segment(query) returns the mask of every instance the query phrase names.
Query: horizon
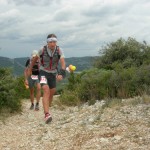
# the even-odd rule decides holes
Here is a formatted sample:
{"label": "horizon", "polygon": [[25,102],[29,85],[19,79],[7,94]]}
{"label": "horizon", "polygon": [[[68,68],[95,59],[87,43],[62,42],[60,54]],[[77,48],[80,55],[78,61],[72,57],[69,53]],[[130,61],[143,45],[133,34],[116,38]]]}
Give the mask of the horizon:
{"label": "horizon", "polygon": [[[100,57],[97,55],[98,56],[94,55],[96,56],[83,56],[73,57],[75,56],[71,57],[65,57],[65,59],[72,58],[76,58],[89,57]],[[29,57],[21,57],[11,58],[3,56],[0,56],[0,59],[2,57],[3,58],[14,59],[27,58],[31,58]]]}

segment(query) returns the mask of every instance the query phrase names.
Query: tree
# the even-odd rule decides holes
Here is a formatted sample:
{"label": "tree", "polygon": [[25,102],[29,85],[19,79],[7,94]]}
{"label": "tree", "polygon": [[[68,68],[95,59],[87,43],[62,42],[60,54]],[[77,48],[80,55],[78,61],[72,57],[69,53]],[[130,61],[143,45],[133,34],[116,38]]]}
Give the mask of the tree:
{"label": "tree", "polygon": [[130,37],[126,40],[121,38],[114,42],[108,44],[102,49],[103,53],[95,62],[95,66],[100,69],[100,68],[109,69],[113,69],[119,66],[123,68],[138,67],[142,65],[149,64],[150,62],[150,46],[144,41],[141,43],[137,41],[133,38]]}

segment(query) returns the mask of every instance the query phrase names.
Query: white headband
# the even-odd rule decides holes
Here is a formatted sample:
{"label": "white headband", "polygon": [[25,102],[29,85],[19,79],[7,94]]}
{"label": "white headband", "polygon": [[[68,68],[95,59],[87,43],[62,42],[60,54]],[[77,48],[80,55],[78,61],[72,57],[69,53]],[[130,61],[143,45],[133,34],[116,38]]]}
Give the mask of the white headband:
{"label": "white headband", "polygon": [[48,37],[47,42],[57,42],[57,38],[53,37],[49,38]]}

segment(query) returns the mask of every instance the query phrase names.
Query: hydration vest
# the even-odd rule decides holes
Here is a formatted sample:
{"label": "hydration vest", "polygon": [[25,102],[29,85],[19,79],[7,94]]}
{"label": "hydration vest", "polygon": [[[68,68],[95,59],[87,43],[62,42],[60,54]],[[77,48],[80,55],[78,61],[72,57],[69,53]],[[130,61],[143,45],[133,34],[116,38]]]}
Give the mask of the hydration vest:
{"label": "hydration vest", "polygon": [[43,49],[42,54],[40,56],[41,64],[44,68],[45,69],[49,71],[52,70],[56,70],[57,68],[60,57],[60,51],[59,46],[56,46],[56,48],[53,54],[53,56],[50,56],[47,51],[47,46],[44,46]]}

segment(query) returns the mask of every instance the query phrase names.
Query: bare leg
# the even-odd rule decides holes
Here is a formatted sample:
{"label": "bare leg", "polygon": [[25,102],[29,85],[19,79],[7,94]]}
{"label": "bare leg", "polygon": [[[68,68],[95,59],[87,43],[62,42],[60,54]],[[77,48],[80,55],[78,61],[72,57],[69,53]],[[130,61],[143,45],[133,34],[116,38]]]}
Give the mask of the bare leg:
{"label": "bare leg", "polygon": [[34,88],[30,88],[30,97],[31,103],[34,103]]}
{"label": "bare leg", "polygon": [[43,88],[43,98],[42,102],[43,102],[44,113],[49,113],[49,94],[50,96],[49,86],[47,85],[43,85],[42,90]]}
{"label": "bare leg", "polygon": [[37,83],[37,91],[36,98],[38,104],[41,96],[41,88],[40,83]]}
{"label": "bare leg", "polygon": [[51,88],[53,89],[50,89],[49,101],[49,105],[50,107],[53,99],[53,95],[55,94],[56,90],[56,88]]}

